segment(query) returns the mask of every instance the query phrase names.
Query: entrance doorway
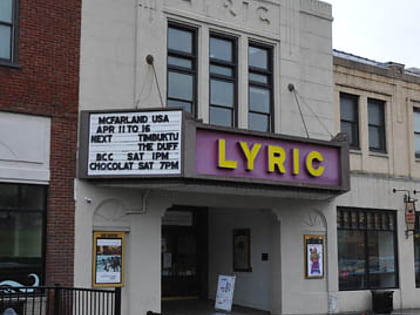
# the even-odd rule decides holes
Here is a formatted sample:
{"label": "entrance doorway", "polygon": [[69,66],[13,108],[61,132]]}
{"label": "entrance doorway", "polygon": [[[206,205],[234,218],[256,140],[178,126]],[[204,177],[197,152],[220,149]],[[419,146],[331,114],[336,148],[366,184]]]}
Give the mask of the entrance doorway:
{"label": "entrance doorway", "polygon": [[200,208],[180,206],[176,206],[167,210],[162,221],[162,240],[161,263],[162,299],[177,299],[200,298],[207,299],[208,283],[208,212],[207,208]]}

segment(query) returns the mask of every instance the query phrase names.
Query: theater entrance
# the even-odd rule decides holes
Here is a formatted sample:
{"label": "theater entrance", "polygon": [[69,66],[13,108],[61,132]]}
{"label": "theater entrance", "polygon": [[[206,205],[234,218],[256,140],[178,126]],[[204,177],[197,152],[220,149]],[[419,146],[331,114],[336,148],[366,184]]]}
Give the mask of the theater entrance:
{"label": "theater entrance", "polygon": [[199,298],[207,299],[208,283],[207,277],[208,273],[208,210],[205,208],[198,208],[178,206],[167,210],[162,220],[162,239],[161,262],[161,273],[162,295],[163,300]]}

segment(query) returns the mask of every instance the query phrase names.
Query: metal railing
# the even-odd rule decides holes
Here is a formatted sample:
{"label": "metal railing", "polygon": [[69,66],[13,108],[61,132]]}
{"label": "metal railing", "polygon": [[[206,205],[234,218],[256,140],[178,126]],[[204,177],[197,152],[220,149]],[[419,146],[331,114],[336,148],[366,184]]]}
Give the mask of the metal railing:
{"label": "metal railing", "polygon": [[121,287],[114,290],[108,290],[77,288],[72,288],[56,286],[52,287],[0,287],[0,315],[121,315]]}

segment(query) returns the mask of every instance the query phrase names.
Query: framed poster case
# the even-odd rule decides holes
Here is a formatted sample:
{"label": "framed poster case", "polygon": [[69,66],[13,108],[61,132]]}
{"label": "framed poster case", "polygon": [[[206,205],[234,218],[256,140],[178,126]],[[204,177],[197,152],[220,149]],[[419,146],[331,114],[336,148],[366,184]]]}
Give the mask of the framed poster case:
{"label": "framed poster case", "polygon": [[233,272],[252,272],[251,261],[251,253],[250,255],[251,250],[250,245],[251,247],[250,241],[251,243],[250,229],[233,229]]}
{"label": "framed poster case", "polygon": [[124,266],[125,244],[125,232],[94,232],[93,237],[93,254],[92,287],[122,287],[124,284]]}
{"label": "framed poster case", "polygon": [[324,235],[304,235],[304,248],[305,254],[304,252],[305,262],[305,279],[319,279],[324,277]]}

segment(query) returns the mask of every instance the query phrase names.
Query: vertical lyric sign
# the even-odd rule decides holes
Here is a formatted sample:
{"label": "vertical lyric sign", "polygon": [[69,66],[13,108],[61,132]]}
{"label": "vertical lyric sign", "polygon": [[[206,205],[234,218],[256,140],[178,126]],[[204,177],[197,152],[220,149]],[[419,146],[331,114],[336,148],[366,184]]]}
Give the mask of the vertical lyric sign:
{"label": "vertical lyric sign", "polygon": [[121,176],[176,175],[181,174],[182,130],[182,111],[172,111],[129,112],[113,113],[90,113],[89,128],[89,135],[88,176]]}
{"label": "vertical lyric sign", "polygon": [[123,286],[124,280],[124,262],[125,234],[122,232],[94,232],[93,253],[93,287],[119,287]]}

